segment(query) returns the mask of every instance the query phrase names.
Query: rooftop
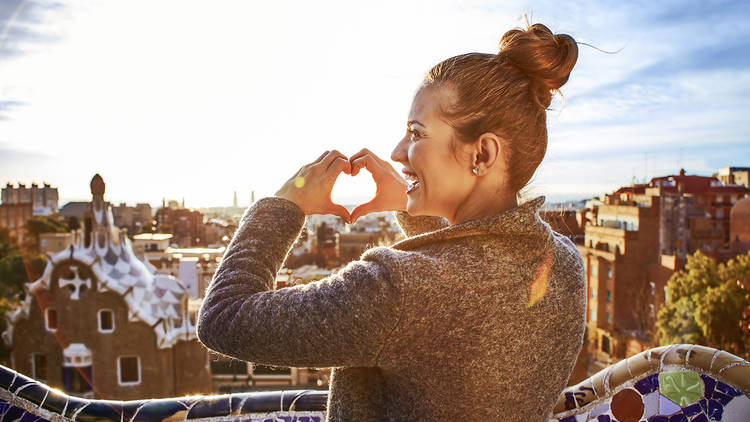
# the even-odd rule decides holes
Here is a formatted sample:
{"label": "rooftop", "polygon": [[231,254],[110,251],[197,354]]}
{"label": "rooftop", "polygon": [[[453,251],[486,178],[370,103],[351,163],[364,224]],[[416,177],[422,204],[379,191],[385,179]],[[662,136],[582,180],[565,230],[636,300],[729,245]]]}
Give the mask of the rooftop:
{"label": "rooftop", "polygon": [[140,233],[142,234],[137,234],[133,236],[133,240],[154,240],[152,241],[169,240],[174,236],[172,234],[160,233]]}

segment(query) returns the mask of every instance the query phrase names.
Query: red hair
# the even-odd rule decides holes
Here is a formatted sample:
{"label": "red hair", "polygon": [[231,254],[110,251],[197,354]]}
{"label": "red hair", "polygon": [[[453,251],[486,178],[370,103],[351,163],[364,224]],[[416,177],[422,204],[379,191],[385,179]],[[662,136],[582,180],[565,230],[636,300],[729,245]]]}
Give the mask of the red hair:
{"label": "red hair", "polygon": [[454,102],[442,105],[442,114],[453,127],[460,142],[474,143],[482,133],[492,132],[504,140],[505,161],[508,167],[509,186],[517,194],[528,182],[544,157],[547,144],[546,111],[551,102],[553,92],[559,92],[559,88],[566,83],[578,57],[578,48],[574,39],[566,34],[554,34],[543,24],[535,24],[524,30],[516,28],[505,33],[500,42],[498,54],[470,53],[449,58],[434,66],[425,77],[425,87],[444,87],[451,90],[456,94]]}

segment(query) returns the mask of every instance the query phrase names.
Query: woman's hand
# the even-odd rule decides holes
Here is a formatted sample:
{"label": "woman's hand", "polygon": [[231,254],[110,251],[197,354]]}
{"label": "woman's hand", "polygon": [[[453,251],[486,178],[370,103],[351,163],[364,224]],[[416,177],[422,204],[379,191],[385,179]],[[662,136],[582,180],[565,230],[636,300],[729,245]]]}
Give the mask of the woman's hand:
{"label": "woman's hand", "polygon": [[376,184],[376,193],[374,197],[370,202],[358,206],[351,212],[351,223],[361,216],[373,212],[401,210],[405,210],[408,199],[406,192],[409,184],[388,162],[381,159],[367,149],[363,149],[348,160],[351,164],[351,175],[356,176],[361,168],[365,168],[371,173]]}
{"label": "woman's hand", "polygon": [[306,215],[315,214],[334,214],[344,219],[348,224],[351,220],[350,212],[344,207],[333,203],[331,199],[332,188],[337,178],[341,172],[351,174],[350,163],[346,156],[335,150],[325,152],[313,162],[303,166],[295,175],[285,183],[275,196],[287,199],[297,204]]}

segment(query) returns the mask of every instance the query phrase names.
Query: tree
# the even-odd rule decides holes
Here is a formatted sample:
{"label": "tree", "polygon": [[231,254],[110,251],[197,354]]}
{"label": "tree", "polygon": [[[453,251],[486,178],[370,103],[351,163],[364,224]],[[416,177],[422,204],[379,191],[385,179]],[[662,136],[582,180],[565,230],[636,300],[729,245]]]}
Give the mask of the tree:
{"label": "tree", "polygon": [[34,216],[26,221],[24,225],[25,235],[24,248],[28,251],[38,252],[39,250],[38,246],[39,234],[44,233],[61,233],[68,232],[68,226],[53,219],[45,216]]}
{"label": "tree", "polygon": [[750,358],[750,340],[746,332],[748,308],[750,304],[750,296],[745,286],[750,286],[750,252],[737,256],[726,263],[719,263],[699,251],[689,256],[685,268],[672,275],[667,284],[667,299],[665,304],[660,310],[656,321],[657,334],[660,344],[687,343],[694,343],[728,351],[745,358]]}
{"label": "tree", "polygon": [[69,216],[66,221],[67,231],[72,231],[81,228],[81,226],[80,222],[78,218],[74,216]]}
{"label": "tree", "polygon": [[42,274],[47,261],[40,255],[27,253],[20,248],[15,236],[5,227],[0,227],[0,297],[11,298],[18,298],[23,293],[23,283],[32,282],[39,278]]}
{"label": "tree", "polygon": [[[6,227],[0,227],[0,332],[4,332],[6,328],[6,320],[5,315],[19,306],[23,293],[23,284],[37,280],[41,276],[47,261],[40,255],[26,253],[20,246],[15,235]],[[0,363],[8,365],[10,349],[0,340]]]}

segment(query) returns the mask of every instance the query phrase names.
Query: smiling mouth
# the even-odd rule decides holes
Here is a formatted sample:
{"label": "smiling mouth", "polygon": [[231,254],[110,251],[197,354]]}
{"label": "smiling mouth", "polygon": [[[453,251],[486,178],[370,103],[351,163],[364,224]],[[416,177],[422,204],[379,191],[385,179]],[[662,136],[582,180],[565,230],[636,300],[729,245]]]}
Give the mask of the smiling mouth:
{"label": "smiling mouth", "polygon": [[402,172],[405,176],[406,180],[407,180],[411,183],[410,184],[407,188],[406,193],[408,194],[412,192],[417,189],[420,185],[420,181],[416,173],[403,169]]}

